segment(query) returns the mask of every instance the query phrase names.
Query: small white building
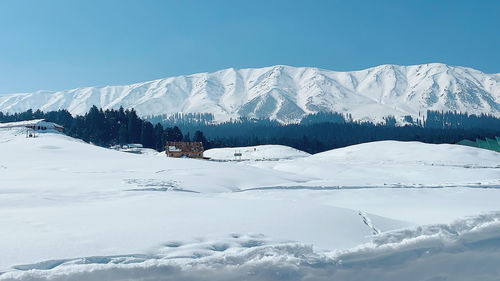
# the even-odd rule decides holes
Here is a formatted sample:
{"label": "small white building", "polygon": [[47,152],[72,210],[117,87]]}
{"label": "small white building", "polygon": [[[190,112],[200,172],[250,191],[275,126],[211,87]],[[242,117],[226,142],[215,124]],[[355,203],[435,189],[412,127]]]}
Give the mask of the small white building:
{"label": "small white building", "polygon": [[15,122],[4,123],[0,123],[0,129],[5,128],[26,128],[31,129],[35,131],[41,131],[54,130],[59,132],[63,132],[64,127],[55,123],[46,121],[45,119],[34,119],[36,120],[31,120]]}
{"label": "small white building", "polygon": [[143,145],[141,144],[123,144],[121,145],[114,145],[109,148],[112,149],[119,151],[138,154],[142,154],[148,149],[144,149]]}
{"label": "small white building", "polygon": [[130,143],[132,144],[127,144],[122,146],[122,148],[143,148],[143,145],[142,144],[138,144]]}

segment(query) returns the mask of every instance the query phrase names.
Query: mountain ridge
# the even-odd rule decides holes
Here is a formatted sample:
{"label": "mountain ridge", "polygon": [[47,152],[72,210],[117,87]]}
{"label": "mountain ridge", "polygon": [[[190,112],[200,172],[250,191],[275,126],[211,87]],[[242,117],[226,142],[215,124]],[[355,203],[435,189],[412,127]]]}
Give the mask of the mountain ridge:
{"label": "mountain ridge", "polygon": [[380,121],[387,115],[395,115],[399,121],[407,114],[417,119],[428,110],[460,111],[478,114],[485,113],[500,116],[500,74],[488,74],[469,67],[453,66],[440,63],[425,64],[405,66],[390,64],[386,64],[361,70],[341,72],[313,67],[298,67],[279,65],[260,68],[245,68],[241,69],[229,68],[213,72],[207,72],[176,76],[126,85],[112,86],[85,87],[59,91],[50,91],[42,90],[30,93],[20,93],[0,95],[0,111],[13,113],[30,109],[51,110],[66,109],[73,114],[84,114],[93,105],[105,109],[124,107],[134,108],[140,116],[181,113],[213,113],[217,122],[239,117],[260,118],[268,118],[284,122],[296,122],[307,114],[328,111],[333,111],[351,114],[355,120]]}

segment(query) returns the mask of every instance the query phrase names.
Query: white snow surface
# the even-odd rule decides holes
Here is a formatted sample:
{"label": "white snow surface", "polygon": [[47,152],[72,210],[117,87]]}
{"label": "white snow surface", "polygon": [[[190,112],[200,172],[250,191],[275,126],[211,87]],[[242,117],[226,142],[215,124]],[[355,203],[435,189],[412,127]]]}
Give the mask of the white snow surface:
{"label": "white snow surface", "polygon": [[[279,145],[262,145],[258,146],[239,147],[223,148],[217,148],[206,150],[203,155],[213,160],[222,160],[227,161],[242,160],[267,161],[287,159],[291,159],[309,156],[310,154],[306,152],[295,149],[287,146]],[[239,153],[242,155],[239,157],[235,156],[235,153]]]}
{"label": "white snow surface", "polygon": [[271,243],[262,236],[232,236],[217,242],[194,241],[190,244],[174,243],[166,244],[158,251],[149,255],[130,255],[106,257],[92,257],[54,260],[41,263],[17,266],[16,270],[0,275],[0,280],[91,280],[128,280],[132,277],[136,280],[348,280],[498,280],[500,255],[499,235],[500,231],[500,213],[492,213],[455,221],[450,224],[430,225],[386,233],[376,236],[372,242],[344,251],[317,253],[311,246],[298,243]]}
{"label": "white snow surface", "polygon": [[305,114],[323,111],[349,113],[357,120],[382,121],[384,116],[395,115],[401,123],[403,116],[409,115],[419,119],[428,110],[458,111],[478,114],[485,113],[500,116],[500,74],[487,74],[471,68],[434,63],[410,66],[390,65],[382,65],[358,71],[340,72],[310,67],[295,67],[280,65],[262,68],[242,69],[226,69],[211,73],[202,73],[173,77],[129,85],[119,86],[90,87],[59,91],[42,91],[0,95],[0,112],[20,112],[28,109],[48,111],[52,110],[67,109],[73,114],[85,114],[93,104],[103,109],[134,108],[141,116],[180,113],[213,113],[217,121],[224,121],[242,116],[253,118],[268,118],[286,122],[294,122],[301,119]]}
{"label": "white snow surface", "polygon": [[500,154],[488,150],[448,144],[427,144],[415,142],[381,141],[379,142],[367,143],[329,151],[288,162],[280,162],[275,165],[274,169],[316,179],[307,183],[307,185],[321,186],[358,187],[393,187],[404,186],[409,187],[478,186],[500,186]]}
{"label": "white snow surface", "polygon": [[127,280],[133,275],[142,280],[329,280],[333,277],[344,280],[469,280],[474,276],[484,280],[495,280],[499,273],[500,249],[499,166],[500,154],[469,147],[397,142],[376,142],[334,150],[314,155],[270,161],[219,162],[165,157],[160,154],[133,154],[101,148],[56,133],[41,133],[38,138],[26,138],[24,132],[14,129],[0,129],[0,280]]}

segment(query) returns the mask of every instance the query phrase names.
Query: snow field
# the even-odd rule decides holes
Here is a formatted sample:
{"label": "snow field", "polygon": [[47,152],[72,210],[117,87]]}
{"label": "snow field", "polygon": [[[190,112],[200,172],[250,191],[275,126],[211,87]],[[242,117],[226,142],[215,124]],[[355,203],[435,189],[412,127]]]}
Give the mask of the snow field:
{"label": "snow field", "polygon": [[[482,280],[495,280],[498,268],[490,265],[500,263],[499,188],[499,154],[474,148],[451,145],[430,145],[418,143],[378,142],[354,146],[309,156],[289,148],[278,146],[255,147],[256,155],[240,163],[168,158],[157,154],[138,155],[96,147],[63,135],[48,133],[31,140],[17,130],[0,130],[0,280],[126,280],[130,275],[158,280],[331,280],[332,276],[345,280],[364,280],[368,278],[418,280],[466,280],[472,276],[480,276]],[[212,151],[220,160],[233,152],[232,148]]]}

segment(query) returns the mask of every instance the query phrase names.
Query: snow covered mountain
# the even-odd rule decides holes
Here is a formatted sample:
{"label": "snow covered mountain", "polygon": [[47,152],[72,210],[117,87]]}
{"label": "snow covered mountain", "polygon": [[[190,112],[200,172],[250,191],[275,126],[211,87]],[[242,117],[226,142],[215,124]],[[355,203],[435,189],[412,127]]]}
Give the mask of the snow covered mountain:
{"label": "snow covered mountain", "polygon": [[475,113],[487,113],[500,116],[500,74],[487,74],[474,69],[436,63],[410,66],[384,65],[358,71],[340,72],[308,67],[293,67],[280,65],[270,67],[250,69],[227,69],[215,72],[173,77],[129,85],[120,86],[91,87],[60,91],[40,91],[28,93],[0,95],[0,112],[18,112],[33,109],[50,110],[67,109],[74,114],[84,114],[93,105],[106,109],[111,108],[135,108],[139,115],[151,115],[181,113],[213,113],[218,122],[241,116],[274,119],[285,122],[296,121],[306,114],[324,111],[333,111],[349,113],[357,120],[371,120],[378,121],[389,114],[398,117],[406,115],[417,117],[429,109]]}

